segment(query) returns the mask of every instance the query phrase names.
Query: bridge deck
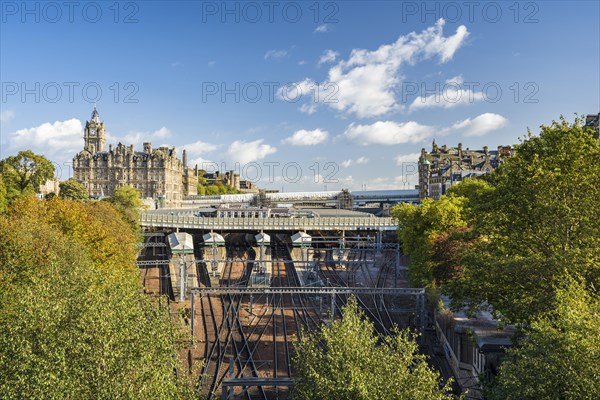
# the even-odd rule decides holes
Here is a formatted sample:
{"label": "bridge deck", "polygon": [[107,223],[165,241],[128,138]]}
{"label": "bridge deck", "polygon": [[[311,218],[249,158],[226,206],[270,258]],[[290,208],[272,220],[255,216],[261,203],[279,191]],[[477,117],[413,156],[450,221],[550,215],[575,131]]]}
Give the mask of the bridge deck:
{"label": "bridge deck", "polygon": [[210,218],[159,214],[141,213],[141,227],[168,228],[214,230],[251,230],[255,231],[266,230],[284,230],[295,231],[318,230],[373,230],[392,231],[397,229],[396,223],[390,218],[362,217],[326,217],[304,218]]}

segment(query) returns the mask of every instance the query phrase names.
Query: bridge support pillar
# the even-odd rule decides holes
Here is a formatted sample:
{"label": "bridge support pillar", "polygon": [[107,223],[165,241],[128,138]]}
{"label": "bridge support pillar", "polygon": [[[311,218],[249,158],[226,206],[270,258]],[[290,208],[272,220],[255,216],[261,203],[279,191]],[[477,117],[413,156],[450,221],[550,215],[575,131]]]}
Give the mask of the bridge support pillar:
{"label": "bridge support pillar", "polygon": [[398,287],[398,275],[400,267],[400,251],[399,248],[396,252],[396,257],[394,273],[394,287]]}
{"label": "bridge support pillar", "polygon": [[190,316],[191,333],[192,341],[195,341],[194,336],[195,332],[194,332],[195,312],[195,293],[193,292],[191,292],[191,318]]}
{"label": "bridge support pillar", "polygon": [[331,319],[333,320],[335,316],[335,293],[332,293],[331,298]]}

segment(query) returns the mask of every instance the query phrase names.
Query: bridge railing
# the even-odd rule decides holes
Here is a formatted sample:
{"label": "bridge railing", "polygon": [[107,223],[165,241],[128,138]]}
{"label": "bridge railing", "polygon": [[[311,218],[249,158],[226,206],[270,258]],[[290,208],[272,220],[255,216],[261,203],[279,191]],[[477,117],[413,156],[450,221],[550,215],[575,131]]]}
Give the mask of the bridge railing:
{"label": "bridge railing", "polygon": [[141,225],[147,227],[174,227],[194,229],[208,229],[259,230],[263,229],[272,230],[316,230],[339,229],[343,230],[356,229],[394,230],[397,226],[391,218],[351,217],[279,218],[216,218],[174,215],[166,214],[141,213]]}

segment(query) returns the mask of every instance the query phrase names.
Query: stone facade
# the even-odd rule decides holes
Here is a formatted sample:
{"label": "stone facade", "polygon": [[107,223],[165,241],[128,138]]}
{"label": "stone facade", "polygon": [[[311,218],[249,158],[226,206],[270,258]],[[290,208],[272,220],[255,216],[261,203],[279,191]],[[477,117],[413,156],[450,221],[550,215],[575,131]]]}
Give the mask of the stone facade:
{"label": "stone facade", "polygon": [[460,142],[456,148],[449,148],[445,145],[439,148],[434,139],[432,146],[432,151],[427,153],[423,147],[418,163],[419,183],[419,195],[420,199],[427,197],[438,199],[444,194],[450,186],[461,181],[465,178],[489,174],[501,164],[503,160],[512,154],[511,146],[498,146],[497,150],[491,152],[486,145],[482,150],[475,150],[463,149]]}
{"label": "stone facade", "polygon": [[143,199],[153,199],[156,205],[160,207],[170,207],[180,205],[184,197],[197,194],[198,176],[197,168],[193,169],[187,167],[187,156],[184,149],[183,154],[183,161],[178,159],[175,148],[161,147],[153,149],[151,143],[144,143],[143,151],[135,151],[133,145],[127,146],[120,143],[115,147],[110,145],[108,151],[105,150],[106,136],[105,123],[100,121],[98,112],[94,109],[91,120],[86,123],[84,134],[84,149],[75,156],[73,160],[74,178],[86,187],[91,198],[99,198],[113,195],[115,189],[125,186],[130,186],[136,189]]}
{"label": "stone facade", "polygon": [[591,114],[586,116],[585,125],[586,126],[596,131],[596,137],[600,137],[600,113],[596,114],[598,115]]}
{"label": "stone facade", "polygon": [[218,171],[214,172],[207,172],[204,177],[208,185],[212,185],[216,184],[220,182],[221,184],[229,186],[237,190],[241,189],[240,188],[240,175],[232,170],[224,173],[224,174]]}
{"label": "stone facade", "polygon": [[43,198],[47,196],[48,194],[53,193],[56,195],[59,195],[60,189],[60,181],[57,179],[53,179],[51,180],[47,180],[44,184],[40,185],[39,192],[40,197]]}

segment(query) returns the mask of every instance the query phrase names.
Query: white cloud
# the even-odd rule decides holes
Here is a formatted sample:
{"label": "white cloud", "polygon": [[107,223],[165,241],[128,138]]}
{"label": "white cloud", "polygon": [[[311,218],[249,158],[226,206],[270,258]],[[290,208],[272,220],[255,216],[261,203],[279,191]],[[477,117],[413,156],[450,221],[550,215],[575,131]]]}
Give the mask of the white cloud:
{"label": "white cloud", "polygon": [[281,141],[283,145],[284,144],[295,146],[310,146],[319,144],[324,142],[329,136],[328,132],[320,129],[315,129],[313,130],[300,130],[296,131],[293,135]]}
{"label": "white cloud", "polygon": [[64,121],[57,121],[53,123],[45,123],[36,127],[17,130],[7,136],[7,147],[9,152],[30,149],[36,153],[42,154],[51,159],[70,160],[75,154],[83,149],[83,126],[80,120],[76,119],[71,119]]}
{"label": "white cloud", "polygon": [[299,62],[298,60],[298,65],[304,65],[308,63],[304,60],[300,60]]}
{"label": "white cloud", "polygon": [[[335,85],[337,92],[335,100],[327,99],[320,99],[334,110],[355,115],[361,118],[379,116],[401,109],[396,99],[397,88],[401,82],[400,70],[403,65],[413,65],[420,61],[438,57],[441,64],[449,61],[463,44],[469,33],[464,25],[459,26],[453,36],[443,37],[444,20],[440,19],[435,25],[426,29],[419,33],[412,32],[399,37],[395,43],[383,45],[376,50],[354,49],[347,60],[342,60],[329,69],[327,81],[316,85],[320,87],[327,85]],[[314,85],[314,81],[308,80]]]}
{"label": "white cloud", "polygon": [[167,128],[163,126],[159,129],[153,132],[143,132],[135,131],[129,132],[124,136],[115,136],[108,132],[107,133],[107,142],[112,144],[121,143],[125,145],[129,145],[133,144],[135,148],[145,142],[152,142],[158,139],[163,139],[168,138],[172,136],[172,132]]}
{"label": "white cloud", "polygon": [[203,157],[197,157],[188,160],[188,167],[192,167],[196,166],[200,169],[206,170],[212,168],[210,167],[215,165],[215,163],[210,160],[202,158]]}
{"label": "white cloud", "polygon": [[170,130],[163,126],[158,130],[152,133],[151,136],[154,138],[166,138],[171,137],[172,134]]}
{"label": "white cloud", "polygon": [[320,58],[318,62],[319,65],[326,63],[330,63],[334,62],[339,55],[339,53],[329,49],[330,50],[326,50]]}
{"label": "white cloud", "polygon": [[324,24],[317,26],[314,31],[316,33],[325,33],[329,31],[329,25],[325,24]]}
{"label": "white cloud", "polygon": [[465,136],[482,136],[494,130],[504,127],[509,122],[506,118],[498,114],[490,113],[484,113],[472,119],[468,118],[462,121],[456,123],[449,129],[452,131],[460,131]]}
{"label": "white cloud", "polygon": [[314,101],[318,94],[319,89],[319,85],[310,79],[307,78],[302,81],[292,83],[279,87],[277,91],[277,97],[282,100],[289,102],[294,103],[302,96],[311,94]]}
{"label": "white cloud", "polygon": [[193,143],[183,145],[182,147],[187,151],[190,156],[194,157],[201,154],[209,153],[217,149],[218,147],[217,145],[208,143],[200,140]]}
{"label": "white cloud", "polygon": [[416,143],[432,135],[435,131],[435,127],[420,124],[414,121],[410,121],[402,123],[391,121],[378,121],[370,125],[366,125],[350,124],[342,136],[345,138],[361,145],[369,145],[373,144],[392,145],[404,143]]}
{"label": "white cloud", "polygon": [[409,107],[409,111],[413,111],[426,108],[438,107],[447,109],[452,108],[458,105],[470,104],[484,100],[483,92],[473,92],[473,90],[460,87],[464,84],[464,80],[461,75],[448,79],[443,86],[437,85],[436,89],[437,93],[432,94],[425,96],[419,96],[415,98]]}
{"label": "white cloud", "polygon": [[285,57],[289,54],[287,50],[279,50],[271,49],[273,50],[269,50],[265,53],[264,58],[265,60],[270,59],[279,59]]}
{"label": "white cloud", "polygon": [[451,84],[462,85],[464,82],[464,78],[460,75],[453,77],[446,80],[445,83],[447,84]]}
{"label": "white cloud", "polygon": [[176,61],[171,63],[171,67],[175,68],[178,67],[183,67],[184,65],[183,63],[179,61]]}
{"label": "white cloud", "polygon": [[8,122],[14,118],[15,116],[15,115],[14,111],[8,110],[4,111],[1,111],[0,114],[0,123],[3,123]]}
{"label": "white cloud", "polygon": [[395,159],[397,165],[401,165],[405,163],[417,163],[420,156],[420,153],[412,153],[408,154],[398,155]]}
{"label": "white cloud", "polygon": [[248,142],[237,140],[232,143],[228,148],[227,153],[233,160],[244,164],[265,158],[267,156],[276,152],[276,148],[267,144],[263,144],[263,139],[259,139],[254,141]]}
{"label": "white cloud", "polygon": [[314,114],[317,110],[317,104],[315,103],[304,103],[306,104],[302,104],[299,108],[300,111],[309,115],[310,115]]}
{"label": "white cloud", "polygon": [[361,165],[366,164],[369,162],[369,158],[362,156],[355,160],[350,159],[342,162],[340,164],[342,167],[347,168],[353,165]]}

